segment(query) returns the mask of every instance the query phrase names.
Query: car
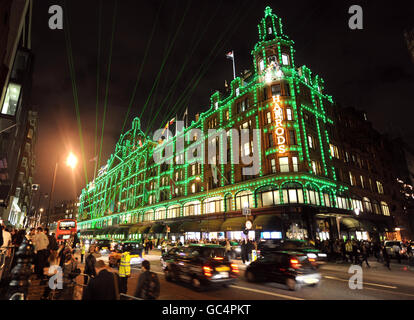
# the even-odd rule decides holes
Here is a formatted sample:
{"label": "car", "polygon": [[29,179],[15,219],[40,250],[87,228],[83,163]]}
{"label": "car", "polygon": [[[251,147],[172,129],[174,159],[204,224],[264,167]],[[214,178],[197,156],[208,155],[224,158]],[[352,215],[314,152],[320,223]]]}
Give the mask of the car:
{"label": "car", "polygon": [[258,255],[264,255],[268,252],[284,250],[289,250],[299,252],[306,254],[310,261],[312,263],[316,266],[321,264],[325,264],[327,260],[327,254],[317,249],[305,240],[283,239],[275,239],[271,240],[267,240],[258,244]]}
{"label": "car", "polygon": [[144,259],[142,259],[142,246],[139,242],[133,241],[126,241],[117,246],[113,252],[109,255],[109,266],[111,267],[115,267],[119,266],[121,258],[122,253],[127,252],[131,253],[130,254],[130,262],[131,266],[136,266],[140,267]]}
{"label": "car", "polygon": [[261,281],[270,282],[276,282],[286,285],[288,289],[294,291],[298,290],[304,286],[319,286],[321,281],[321,274],[317,272],[316,268],[309,260],[306,254],[301,252],[289,251],[274,251],[263,256],[259,256],[257,260],[249,264],[245,272],[245,277],[248,282],[257,282]]}
{"label": "car", "polygon": [[104,254],[105,253],[109,253],[111,246],[111,241],[109,240],[101,239],[103,240],[98,240],[93,244],[99,249],[100,253]]}
{"label": "car", "polygon": [[406,249],[402,242],[400,241],[385,241],[384,244],[385,247],[389,256],[392,258],[396,258],[396,254],[394,246],[398,246],[400,247],[399,252],[401,256],[402,257],[406,257]]}
{"label": "car", "polygon": [[219,245],[207,244],[195,244],[171,249],[163,258],[164,262],[162,266],[167,281],[185,282],[190,284],[195,291],[200,291],[208,287],[212,287],[227,286],[234,283],[238,277],[239,271],[238,266],[229,260],[225,253],[225,247]]}

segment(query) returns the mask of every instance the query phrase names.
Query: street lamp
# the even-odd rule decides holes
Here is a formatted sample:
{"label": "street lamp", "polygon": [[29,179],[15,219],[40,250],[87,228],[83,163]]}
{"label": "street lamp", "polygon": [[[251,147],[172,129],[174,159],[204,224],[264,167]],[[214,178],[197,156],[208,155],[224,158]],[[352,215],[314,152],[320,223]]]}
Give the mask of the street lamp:
{"label": "street lamp", "polygon": [[[57,171],[59,161],[59,157],[58,160],[56,162],[54,170],[53,178],[50,195],[49,197],[49,201],[47,215],[46,226],[47,228],[49,224],[50,210],[51,203],[53,196]],[[76,156],[75,156],[71,151],[66,160],[66,165],[72,169],[73,170],[76,166],[78,161]]]}

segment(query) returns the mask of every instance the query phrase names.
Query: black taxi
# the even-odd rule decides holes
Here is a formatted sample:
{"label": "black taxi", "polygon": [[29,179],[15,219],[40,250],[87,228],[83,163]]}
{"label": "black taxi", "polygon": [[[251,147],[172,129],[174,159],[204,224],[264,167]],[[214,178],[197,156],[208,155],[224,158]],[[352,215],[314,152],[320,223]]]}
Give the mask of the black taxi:
{"label": "black taxi", "polygon": [[194,244],[192,245],[175,248],[163,256],[162,263],[163,270],[167,281],[181,281],[190,283],[193,289],[200,290],[206,287],[217,286],[227,286],[235,282],[239,273],[237,265],[231,262],[226,256],[224,247],[219,245],[205,244]]}

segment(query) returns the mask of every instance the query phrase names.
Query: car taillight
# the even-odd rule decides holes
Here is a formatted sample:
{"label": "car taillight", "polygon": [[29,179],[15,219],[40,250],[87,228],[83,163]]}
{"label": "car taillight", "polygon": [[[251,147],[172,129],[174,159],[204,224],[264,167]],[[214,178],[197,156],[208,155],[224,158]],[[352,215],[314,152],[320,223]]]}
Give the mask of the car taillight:
{"label": "car taillight", "polygon": [[316,262],[316,259],[312,258],[308,258],[308,260],[312,263]]}
{"label": "car taillight", "polygon": [[298,259],[292,258],[291,260],[290,258],[290,263],[292,268],[297,269],[299,269],[301,266],[301,264],[300,264]]}
{"label": "car taillight", "polygon": [[212,276],[212,268],[208,267],[209,266],[204,266],[203,269],[204,275],[208,277]]}
{"label": "car taillight", "polygon": [[237,265],[235,264],[231,264],[231,268],[233,273],[239,273],[239,270]]}
{"label": "car taillight", "polygon": [[216,257],[212,259],[216,260],[222,260],[225,258],[221,257]]}

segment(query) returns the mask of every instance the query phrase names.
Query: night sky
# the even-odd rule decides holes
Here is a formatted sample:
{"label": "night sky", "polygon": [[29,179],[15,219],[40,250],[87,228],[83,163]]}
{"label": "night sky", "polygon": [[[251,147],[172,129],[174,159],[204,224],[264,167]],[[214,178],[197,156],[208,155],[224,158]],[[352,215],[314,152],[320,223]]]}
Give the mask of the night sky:
{"label": "night sky", "polygon": [[[196,113],[208,110],[210,95],[217,90],[224,91],[224,81],[232,81],[232,63],[224,55],[234,49],[237,75],[246,69],[253,69],[251,51],[258,39],[257,25],[264,14],[265,7],[270,6],[277,15],[282,18],[285,33],[295,42],[296,66],[306,65],[325,80],[325,93],[333,96],[334,100],[345,106],[352,106],[366,111],[375,128],[382,132],[402,135],[405,140],[413,145],[414,135],[414,68],[405,43],[403,31],[414,27],[414,1],[290,1],[166,0],[162,1],[110,0],[71,0],[66,2],[57,0],[38,0],[33,3],[32,48],[35,55],[32,101],[35,110],[39,111],[39,122],[35,183],[39,183],[42,192],[49,193],[57,157],[61,156],[56,182],[54,201],[76,198],[85,184],[85,161],[88,180],[93,177],[94,163],[89,160],[95,157],[95,130],[97,96],[98,100],[98,147],[99,151],[106,93],[107,99],[101,165],[105,164],[119,138],[125,119],[127,131],[133,118],[142,114],[142,129],[151,133],[173,117],[167,114],[176,107],[180,119],[188,105],[191,120]],[[61,4],[67,17],[63,30],[50,30],[48,8],[55,4]],[[364,30],[353,31],[348,28],[349,6],[359,4],[364,10]],[[69,61],[73,61],[84,149],[84,160],[82,155]],[[73,172],[64,165],[64,159],[70,150],[80,157],[80,166]],[[69,59],[65,35],[70,36],[71,54],[74,60]],[[141,73],[134,98],[133,93],[140,69]],[[133,101],[127,118],[128,106]],[[99,26],[101,26],[101,35],[99,44]],[[97,93],[97,79],[100,87]]]}

